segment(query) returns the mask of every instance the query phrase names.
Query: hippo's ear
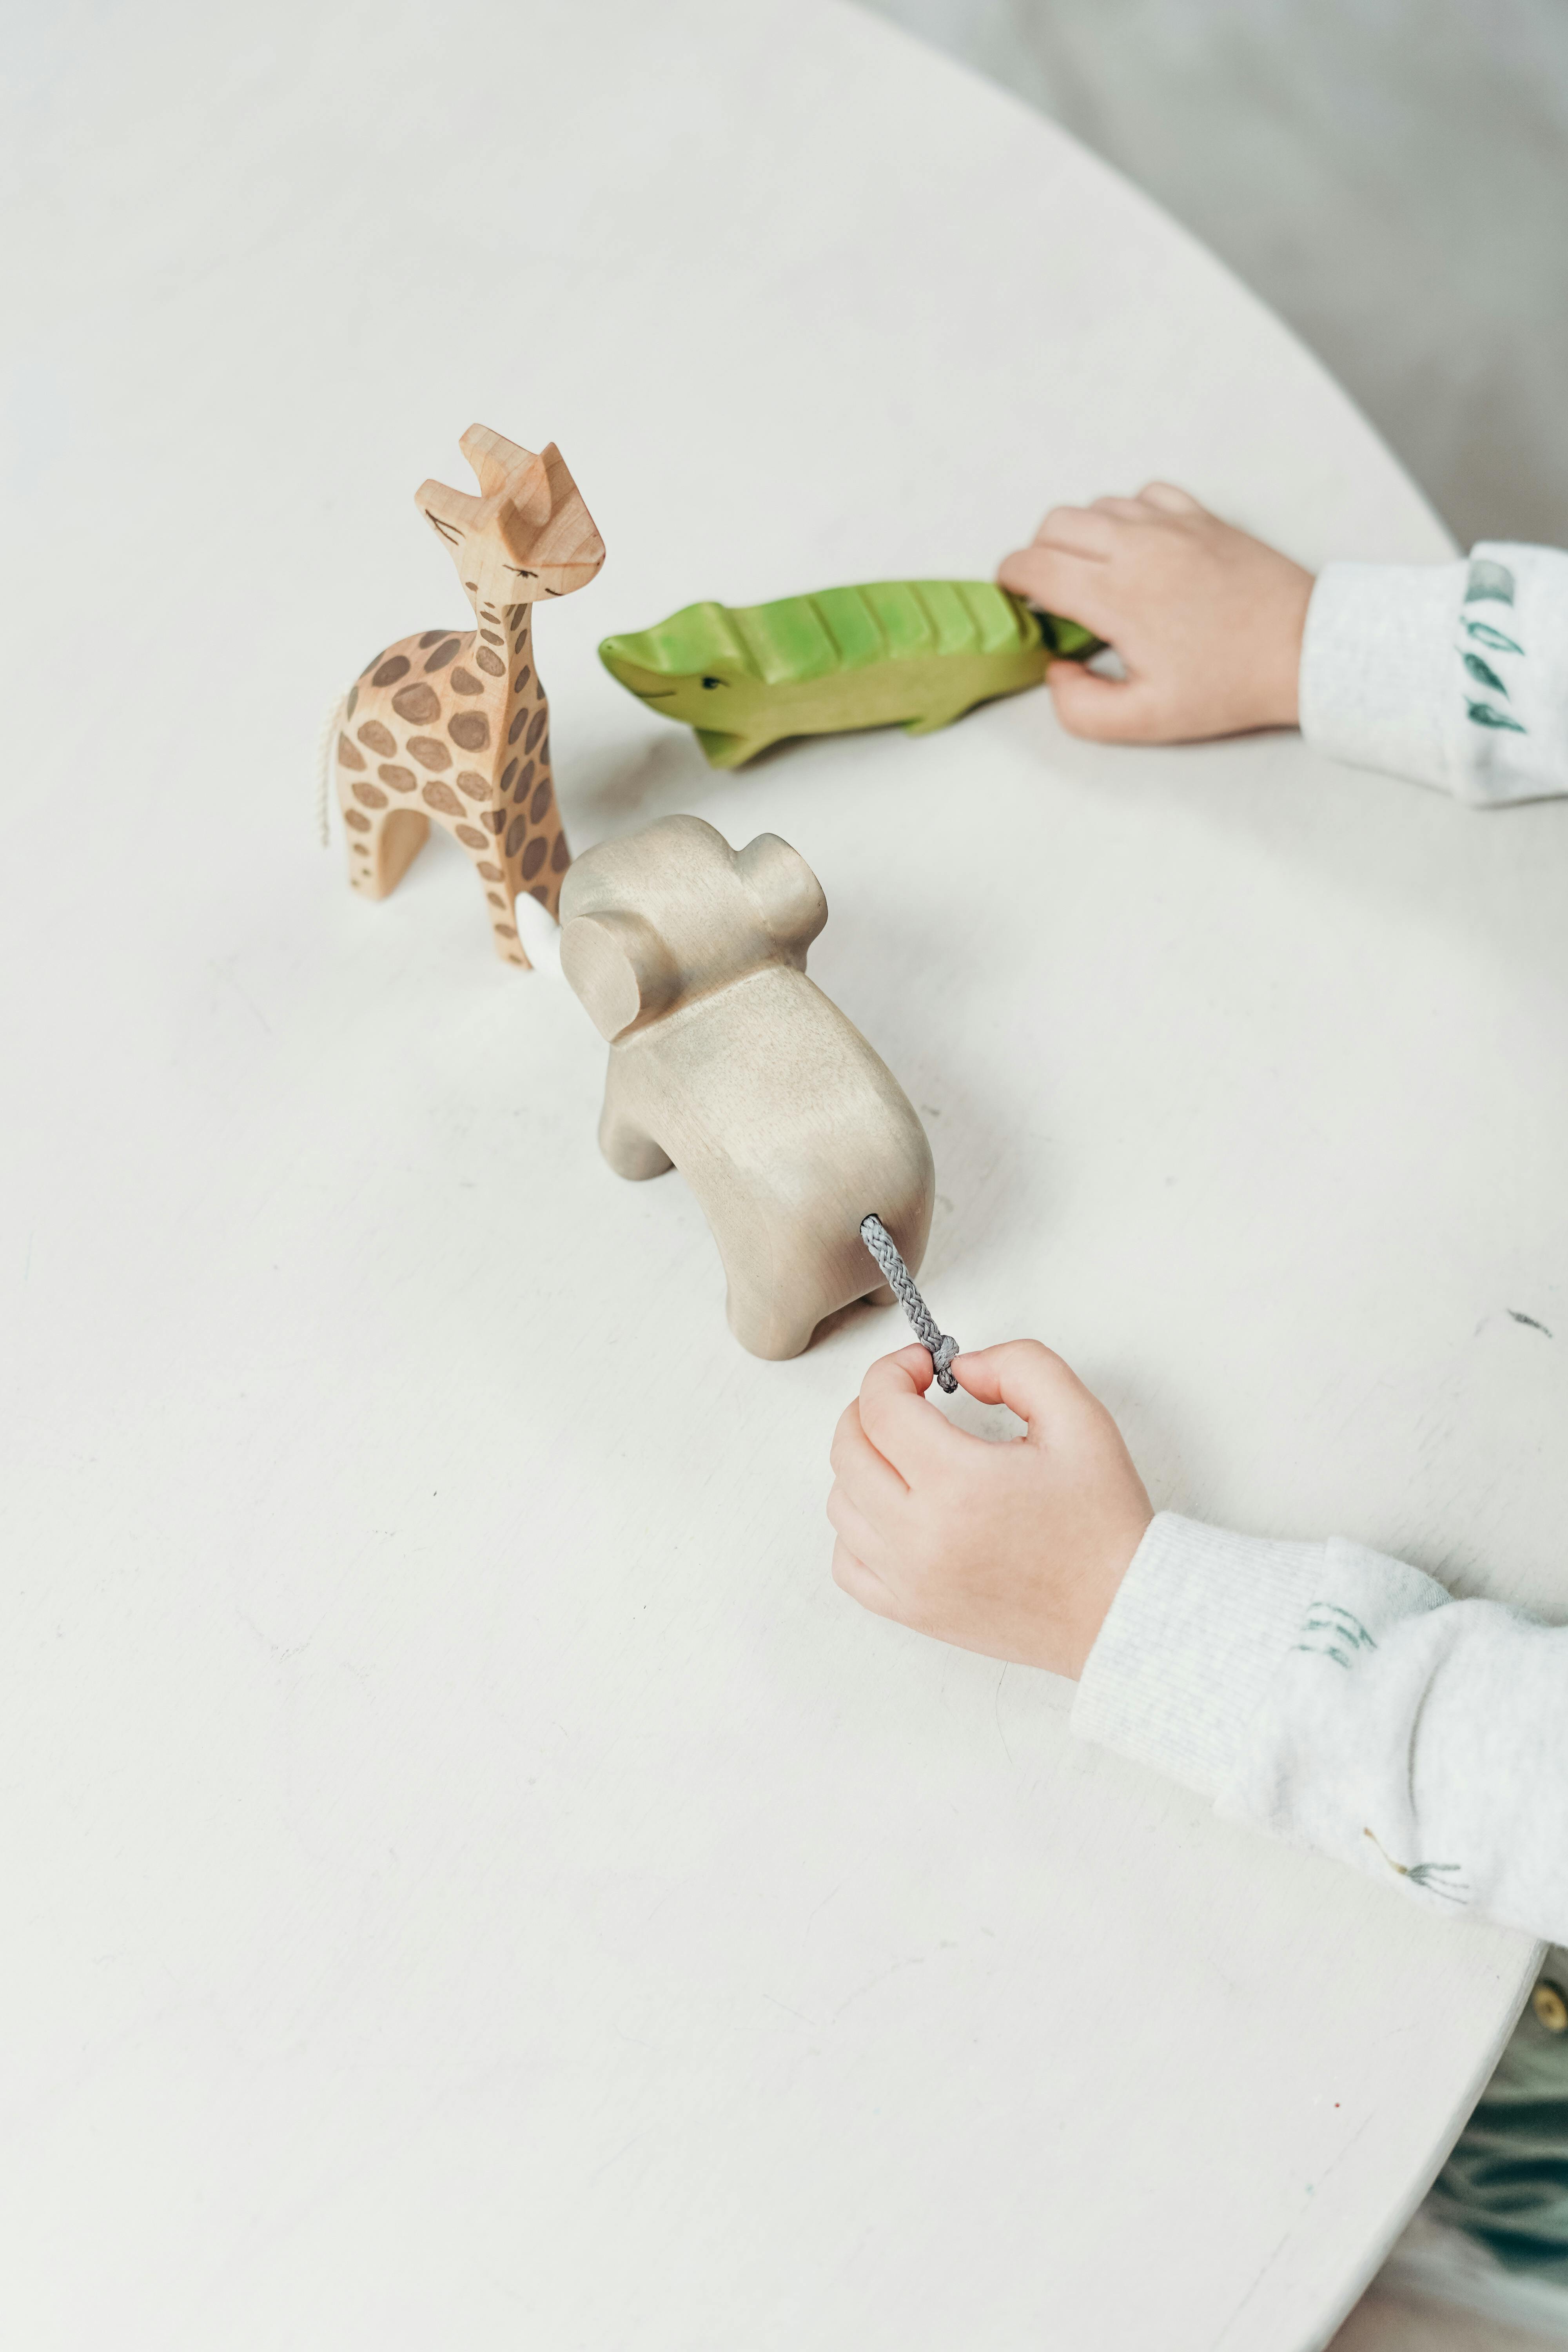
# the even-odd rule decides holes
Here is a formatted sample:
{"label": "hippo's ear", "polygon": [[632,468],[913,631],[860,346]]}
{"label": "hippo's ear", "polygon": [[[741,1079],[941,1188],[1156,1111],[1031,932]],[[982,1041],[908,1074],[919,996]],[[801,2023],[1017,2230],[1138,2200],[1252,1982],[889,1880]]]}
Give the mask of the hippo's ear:
{"label": "hippo's ear", "polygon": [[805,950],[826,925],[828,910],[824,893],[813,871],[797,851],[777,835],[767,834],[756,837],[736,855],[735,867],[771,936],[805,967]]}
{"label": "hippo's ear", "polygon": [[609,909],[570,919],[561,931],[561,969],[605,1040],[614,1041],[643,1015],[659,1011],[674,999],[680,975],[658,935],[643,918],[625,910]]}

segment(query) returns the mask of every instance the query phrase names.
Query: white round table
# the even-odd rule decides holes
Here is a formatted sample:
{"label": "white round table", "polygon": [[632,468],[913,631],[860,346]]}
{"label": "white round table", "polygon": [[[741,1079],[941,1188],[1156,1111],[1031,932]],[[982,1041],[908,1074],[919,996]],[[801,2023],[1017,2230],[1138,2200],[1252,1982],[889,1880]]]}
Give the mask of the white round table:
{"label": "white round table", "polygon": [[728,1336],[718,1259],[680,1179],[627,1187],[595,1152],[604,1049],[567,990],[495,961],[466,862],[437,840],[384,906],[360,903],[311,833],[320,715],[379,645],[463,611],[411,494],[475,417],[533,446],[557,437],[610,546],[603,576],[537,629],[573,845],[694,808],[737,843],[775,829],[807,856],[833,910],[811,968],[924,1110],[942,1194],[924,1284],[942,1322],[971,1344],[1038,1332],[1114,1407],[1159,1503],[1258,1532],[1355,1535],[1472,1589],[1561,1607],[1567,811],[1480,816],[1404,784],[1328,768],[1289,737],[1148,753],[1066,740],[1037,692],[936,734],[816,740],[727,778],[599,670],[595,641],[708,594],[741,604],[847,580],[987,573],[1050,503],[1171,476],[1302,557],[1442,558],[1445,534],[1348,403],[1280,327],[1167,220],[1041,120],[865,16],[816,0],[458,0],[440,10],[287,1],[261,13],[160,5],[32,27],[10,153],[29,232],[15,262],[8,644],[17,713],[1,939],[7,960],[5,1854],[3,2333],[42,2352],[1293,2352],[1325,2341],[1437,2168],[1523,1996],[1532,1948],[1215,1821],[1191,1797],[1069,1738],[1070,1686],[929,1643],[858,1612],[829,1583],[826,1450],[836,1414],[902,1322],[858,1309],[796,1362],[752,1361]]}

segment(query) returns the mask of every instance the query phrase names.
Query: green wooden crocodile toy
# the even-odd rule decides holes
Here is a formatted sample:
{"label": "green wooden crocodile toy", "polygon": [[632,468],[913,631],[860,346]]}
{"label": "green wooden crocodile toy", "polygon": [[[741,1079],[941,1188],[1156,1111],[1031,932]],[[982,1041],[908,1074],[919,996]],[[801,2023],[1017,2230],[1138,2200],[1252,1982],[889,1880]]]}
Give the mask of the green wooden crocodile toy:
{"label": "green wooden crocodile toy", "polygon": [[982,582],[920,581],[843,587],[735,610],[712,601],[692,604],[642,633],[605,638],[598,651],[610,674],[653,709],[692,726],[710,764],[735,768],[783,738],[897,724],[918,735],[947,725],[981,702],[1038,684],[1055,655],[1086,655],[1100,642],[1076,623],[1034,611],[1005,590]]}

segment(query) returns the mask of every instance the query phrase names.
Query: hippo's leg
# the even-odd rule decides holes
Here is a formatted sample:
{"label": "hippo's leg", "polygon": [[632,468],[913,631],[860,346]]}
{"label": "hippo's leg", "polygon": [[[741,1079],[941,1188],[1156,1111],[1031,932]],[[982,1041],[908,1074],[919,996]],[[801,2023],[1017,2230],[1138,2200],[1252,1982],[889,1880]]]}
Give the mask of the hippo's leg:
{"label": "hippo's leg", "polygon": [[[796,1260],[778,1280],[760,1279],[752,1267],[732,1265],[726,1256],[727,1317],[733,1334],[750,1353],[776,1361],[798,1356],[808,1348],[820,1323],[854,1300],[846,1298],[844,1287],[833,1280],[830,1266],[825,1265],[818,1271]],[[863,1296],[867,1303],[880,1306],[896,1303],[887,1284],[878,1281]],[[868,1271],[876,1274],[868,1257]]]}
{"label": "hippo's leg", "polygon": [[598,1139],[603,1155],[616,1173],[630,1181],[643,1181],[665,1173],[675,1164],[656,1139],[617,1101],[613,1062],[598,1131]]}
{"label": "hippo's leg", "polygon": [[775,1297],[753,1296],[732,1281],[728,1284],[726,1312],[731,1329],[746,1351],[766,1360],[782,1360],[799,1356],[809,1345],[815,1329],[827,1309],[818,1309],[811,1301],[801,1307],[793,1301],[786,1308]]}

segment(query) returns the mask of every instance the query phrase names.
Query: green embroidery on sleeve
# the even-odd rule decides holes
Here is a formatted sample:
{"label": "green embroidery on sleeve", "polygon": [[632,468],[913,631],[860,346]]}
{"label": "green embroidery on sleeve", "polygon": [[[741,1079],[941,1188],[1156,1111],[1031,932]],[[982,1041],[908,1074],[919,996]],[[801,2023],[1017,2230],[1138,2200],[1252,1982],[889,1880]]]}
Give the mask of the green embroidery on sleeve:
{"label": "green embroidery on sleeve", "polygon": [[1515,596],[1515,577],[1509,568],[1490,559],[1474,559],[1469,562],[1464,603],[1468,604],[1490,600],[1512,605]]}
{"label": "green embroidery on sleeve", "polygon": [[1347,1672],[1358,1652],[1377,1650],[1377,1643],[1358,1618],[1336,1603],[1320,1601],[1312,1602],[1300,1629],[1302,1637],[1292,1646],[1296,1651],[1330,1659]]}
{"label": "green embroidery on sleeve", "polygon": [[1471,722],[1485,728],[1525,733],[1529,730],[1513,717],[1500,711],[1489,703],[1467,700],[1468,714]]}
{"label": "green embroidery on sleeve", "polygon": [[1372,1843],[1379,1854],[1390,1869],[1416,1886],[1447,1900],[1462,1904],[1470,1900],[1470,1888],[1458,1874],[1461,1866],[1457,1864],[1421,1863],[1412,1865],[1403,1865],[1394,1861],[1371,1829],[1363,1828],[1363,1836]]}
{"label": "green embroidery on sleeve", "polygon": [[1467,652],[1462,656],[1464,669],[1480,684],[1494,689],[1507,698],[1509,690],[1505,682],[1485,660],[1474,653]]}
{"label": "green embroidery on sleeve", "polygon": [[1522,654],[1524,649],[1512,639],[1495,628],[1480,621],[1462,616],[1462,626],[1470,638],[1494,651]]}

